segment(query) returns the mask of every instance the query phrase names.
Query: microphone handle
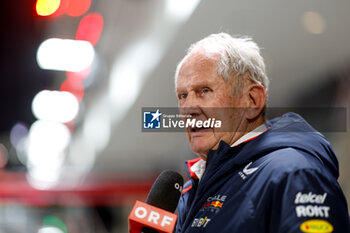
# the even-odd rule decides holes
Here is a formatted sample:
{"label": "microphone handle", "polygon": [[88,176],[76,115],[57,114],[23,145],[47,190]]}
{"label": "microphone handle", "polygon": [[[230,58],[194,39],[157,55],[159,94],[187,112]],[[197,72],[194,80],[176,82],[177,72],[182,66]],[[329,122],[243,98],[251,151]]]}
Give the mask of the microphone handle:
{"label": "microphone handle", "polygon": [[158,233],[160,232],[152,228],[147,227],[143,227],[141,231],[141,233]]}

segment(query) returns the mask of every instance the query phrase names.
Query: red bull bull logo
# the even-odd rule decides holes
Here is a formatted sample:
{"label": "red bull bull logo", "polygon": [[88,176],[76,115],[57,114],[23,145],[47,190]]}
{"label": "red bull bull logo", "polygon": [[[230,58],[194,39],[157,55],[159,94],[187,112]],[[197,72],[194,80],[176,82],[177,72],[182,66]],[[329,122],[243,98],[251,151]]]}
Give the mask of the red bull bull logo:
{"label": "red bull bull logo", "polygon": [[209,197],[207,199],[204,205],[202,206],[201,211],[206,211],[215,212],[215,213],[219,212],[221,208],[222,208],[227,197],[226,195],[217,194],[217,195]]}
{"label": "red bull bull logo", "polygon": [[222,208],[223,204],[223,202],[217,201],[211,201],[213,202],[208,202],[203,205],[203,207],[209,207]]}

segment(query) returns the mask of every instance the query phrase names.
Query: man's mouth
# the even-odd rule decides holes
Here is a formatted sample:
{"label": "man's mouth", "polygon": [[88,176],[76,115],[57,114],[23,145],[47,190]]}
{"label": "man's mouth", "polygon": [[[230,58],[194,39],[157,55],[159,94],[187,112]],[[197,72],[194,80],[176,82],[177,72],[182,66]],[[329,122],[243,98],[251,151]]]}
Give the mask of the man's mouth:
{"label": "man's mouth", "polygon": [[190,127],[192,128],[189,128],[190,133],[195,133],[204,132],[208,132],[212,130],[211,128],[207,128],[203,127],[199,128],[195,127]]}

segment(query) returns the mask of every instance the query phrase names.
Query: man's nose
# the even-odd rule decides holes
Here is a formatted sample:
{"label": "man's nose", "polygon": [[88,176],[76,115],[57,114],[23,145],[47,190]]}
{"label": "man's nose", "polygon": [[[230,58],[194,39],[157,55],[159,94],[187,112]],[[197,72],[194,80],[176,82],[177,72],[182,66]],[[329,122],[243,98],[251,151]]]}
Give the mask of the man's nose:
{"label": "man's nose", "polygon": [[197,94],[193,92],[189,92],[191,93],[188,93],[186,100],[182,106],[181,107],[180,112],[185,115],[189,115],[196,116],[201,114],[201,108],[200,110],[201,104],[199,98],[195,95]]}

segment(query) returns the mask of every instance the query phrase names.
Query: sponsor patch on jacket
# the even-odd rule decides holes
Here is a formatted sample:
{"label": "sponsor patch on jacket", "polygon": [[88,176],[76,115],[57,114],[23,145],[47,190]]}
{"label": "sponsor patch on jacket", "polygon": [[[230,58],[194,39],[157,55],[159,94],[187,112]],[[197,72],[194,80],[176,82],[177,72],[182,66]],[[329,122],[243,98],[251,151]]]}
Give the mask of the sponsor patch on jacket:
{"label": "sponsor patch on jacket", "polygon": [[327,193],[321,194],[315,194],[311,192],[303,194],[304,193],[299,192],[296,194],[295,203],[296,204],[303,203],[310,203],[323,204],[326,199],[327,195]]}
{"label": "sponsor patch on jacket", "polygon": [[201,211],[209,211],[213,212],[218,213],[223,206],[225,201],[227,197],[226,195],[219,195],[220,194],[207,198],[207,200],[204,204],[200,210]]}
{"label": "sponsor patch on jacket", "polygon": [[205,218],[195,218],[191,225],[191,227],[197,227],[195,228],[201,227],[205,228],[207,225],[211,220],[211,219],[206,216]]}
{"label": "sponsor patch on jacket", "polygon": [[315,194],[311,192],[306,193],[298,192],[295,198],[294,203],[297,204],[295,208],[296,214],[298,218],[305,217],[322,217],[327,218],[329,217],[330,207],[325,205],[324,204],[325,201],[327,197],[327,193],[319,194]]}
{"label": "sponsor patch on jacket", "polygon": [[333,227],[328,221],[319,219],[312,219],[304,222],[300,225],[300,229],[302,232],[309,233],[329,233],[333,232]]}

